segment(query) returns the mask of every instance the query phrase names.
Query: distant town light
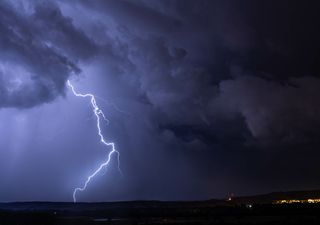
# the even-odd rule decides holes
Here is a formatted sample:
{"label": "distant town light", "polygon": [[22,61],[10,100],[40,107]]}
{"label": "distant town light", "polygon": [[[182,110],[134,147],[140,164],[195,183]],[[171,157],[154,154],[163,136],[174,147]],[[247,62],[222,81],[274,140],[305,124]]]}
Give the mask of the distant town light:
{"label": "distant town light", "polygon": [[313,204],[316,203],[320,203],[320,199],[288,199],[286,200],[277,200],[273,203],[278,204],[286,204],[301,203],[309,203]]}

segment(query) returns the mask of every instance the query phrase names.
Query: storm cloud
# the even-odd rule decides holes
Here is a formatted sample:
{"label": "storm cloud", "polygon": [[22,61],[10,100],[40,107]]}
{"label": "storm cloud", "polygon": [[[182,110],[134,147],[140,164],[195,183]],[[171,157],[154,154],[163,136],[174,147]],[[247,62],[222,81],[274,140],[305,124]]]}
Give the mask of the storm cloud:
{"label": "storm cloud", "polygon": [[229,113],[240,113],[243,117],[253,137],[266,141],[284,142],[288,143],[317,141],[319,137],[318,134],[320,108],[318,102],[320,97],[319,88],[320,80],[314,77],[292,78],[287,83],[283,84],[264,79],[246,76],[232,80],[227,80],[220,83],[220,95],[216,101],[213,101],[214,107],[221,107],[222,111]]}
{"label": "storm cloud", "polygon": [[[41,134],[40,130],[66,132],[66,136],[59,140],[52,148],[58,162],[69,171],[68,182],[82,183],[84,178],[79,175],[95,168],[95,162],[102,157],[86,150],[99,148],[87,143],[95,143],[92,121],[86,122],[88,109],[72,102],[66,86],[66,80],[71,79],[79,90],[91,91],[98,96],[98,101],[107,112],[111,122],[106,134],[119,145],[125,179],[95,187],[97,195],[90,192],[85,197],[92,200],[152,198],[161,199],[194,199],[223,196],[230,191],[240,193],[268,191],[280,188],[313,188],[320,187],[314,178],[317,174],[317,166],[304,164],[302,169],[308,176],[295,177],[291,171],[299,170],[292,164],[285,168],[279,159],[287,157],[295,163],[306,148],[308,153],[300,157],[311,161],[318,156],[320,113],[320,32],[319,3],[315,1],[302,2],[289,0],[275,1],[200,0],[196,2],[191,0],[137,0],[51,1],[31,0],[27,1],[3,1],[0,5],[0,107],[4,117],[8,117],[10,110],[19,109],[12,114],[31,113],[48,115],[51,120],[38,120],[31,115],[30,120],[38,127],[30,129],[30,133]],[[48,181],[49,193],[34,198],[45,199],[57,190],[49,189],[59,181]],[[70,165],[65,161],[59,162],[58,158],[65,158],[65,154],[77,160]],[[8,152],[15,148],[13,141],[2,145]],[[71,149],[80,149],[78,158],[66,150],[67,146]],[[66,199],[66,192],[58,190],[57,199]],[[60,115],[54,116],[54,107],[59,108]],[[12,124],[19,131],[20,121]],[[76,139],[75,134],[82,138],[78,141],[67,142]],[[24,137],[18,135],[22,142],[28,142]],[[72,124],[65,129],[64,123]],[[274,178],[275,170],[280,177]],[[104,187],[112,192],[105,193]],[[53,164],[50,172],[56,170]],[[115,178],[113,172],[109,180]],[[60,180],[61,186],[67,185]]]}
{"label": "storm cloud", "polygon": [[[54,100],[59,95],[64,94],[65,83],[69,76],[80,72],[80,69],[73,60],[68,57],[73,53],[78,55],[79,59],[88,53],[78,50],[84,43],[86,47],[85,51],[89,51],[90,42],[82,32],[73,27],[71,22],[66,18],[62,16],[60,11],[55,4],[43,5],[37,5],[31,15],[26,13],[20,13],[18,8],[14,8],[12,5],[2,2],[0,6],[1,14],[0,30],[1,34],[0,46],[1,52],[1,85],[0,83],[1,96],[0,107],[14,107],[21,108],[30,107]],[[79,40],[72,43],[73,47],[69,49],[70,44],[75,37]],[[76,52],[71,51],[76,48]]]}

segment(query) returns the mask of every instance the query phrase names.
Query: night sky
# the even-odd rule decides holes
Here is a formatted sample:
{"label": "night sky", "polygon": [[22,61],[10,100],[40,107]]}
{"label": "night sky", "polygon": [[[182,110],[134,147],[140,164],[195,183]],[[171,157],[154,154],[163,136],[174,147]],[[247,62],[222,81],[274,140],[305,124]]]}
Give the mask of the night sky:
{"label": "night sky", "polygon": [[77,0],[70,1],[3,0],[0,4],[0,201],[72,201],[73,189],[83,185],[87,177],[106,159],[108,151],[99,141],[95,119],[89,100],[75,97],[67,85],[68,78],[78,91],[84,93],[90,92],[97,96],[97,102],[111,122],[102,124],[103,134],[108,141],[113,141],[121,155],[122,176],[117,169],[116,159],[92,180],[86,191],[78,194],[78,201],[155,200],[196,200],[227,197],[230,193],[246,195],[278,191],[320,189],[320,1],[270,0]]}

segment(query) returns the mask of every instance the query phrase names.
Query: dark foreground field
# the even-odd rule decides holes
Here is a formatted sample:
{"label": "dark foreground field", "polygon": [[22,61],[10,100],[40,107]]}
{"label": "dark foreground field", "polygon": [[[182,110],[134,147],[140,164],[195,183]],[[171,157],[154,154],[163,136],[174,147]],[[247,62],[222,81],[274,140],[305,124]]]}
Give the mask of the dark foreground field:
{"label": "dark foreground field", "polygon": [[75,204],[71,203],[39,203],[35,202],[31,203],[0,203],[0,225],[60,225],[105,224],[320,224],[320,204],[307,204],[273,205],[275,204],[253,205],[250,209],[250,205],[236,205],[225,202],[214,201],[198,202],[152,202],[130,202],[108,203],[79,203]]}

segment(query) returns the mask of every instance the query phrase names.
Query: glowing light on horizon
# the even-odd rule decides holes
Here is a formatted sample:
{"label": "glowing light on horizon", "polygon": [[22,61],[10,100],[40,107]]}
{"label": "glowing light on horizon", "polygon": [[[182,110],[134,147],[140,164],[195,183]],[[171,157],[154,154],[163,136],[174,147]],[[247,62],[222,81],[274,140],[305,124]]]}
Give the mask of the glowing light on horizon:
{"label": "glowing light on horizon", "polygon": [[276,204],[287,204],[302,203],[320,203],[320,199],[287,199],[283,200],[277,200],[273,203]]}

